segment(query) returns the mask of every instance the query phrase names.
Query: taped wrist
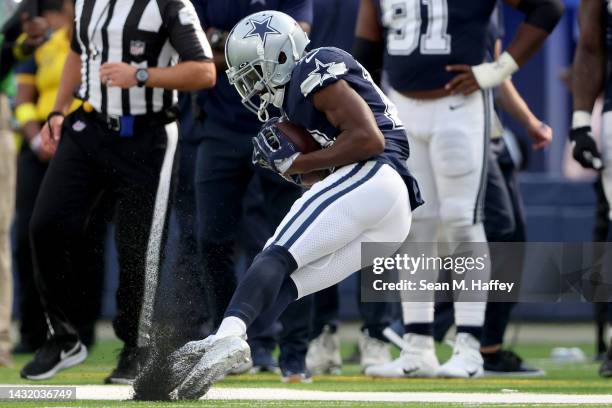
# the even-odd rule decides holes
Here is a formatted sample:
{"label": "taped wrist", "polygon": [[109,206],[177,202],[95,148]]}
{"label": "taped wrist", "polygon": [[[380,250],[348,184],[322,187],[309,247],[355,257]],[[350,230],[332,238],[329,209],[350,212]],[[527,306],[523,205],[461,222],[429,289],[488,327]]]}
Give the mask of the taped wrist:
{"label": "taped wrist", "polygon": [[586,127],[591,127],[591,122],[592,124],[591,117],[591,113],[586,111],[575,111],[573,112],[572,121],[572,129],[576,129]]}
{"label": "taped wrist", "polygon": [[553,31],[563,14],[564,10],[564,3],[560,0],[523,0],[518,4],[518,9],[526,15],[525,22],[526,23],[539,28],[549,33]]}
{"label": "taped wrist", "polygon": [[485,63],[472,67],[473,73],[481,89],[487,89],[495,87],[499,85],[509,78],[520,68],[512,56],[508,52],[504,52],[497,61],[489,63]]}
{"label": "taped wrist", "polygon": [[382,41],[373,41],[358,37],[356,37],[353,44],[352,54],[366,69],[371,75],[373,80],[376,84],[380,84],[380,80],[383,66],[384,44]]}

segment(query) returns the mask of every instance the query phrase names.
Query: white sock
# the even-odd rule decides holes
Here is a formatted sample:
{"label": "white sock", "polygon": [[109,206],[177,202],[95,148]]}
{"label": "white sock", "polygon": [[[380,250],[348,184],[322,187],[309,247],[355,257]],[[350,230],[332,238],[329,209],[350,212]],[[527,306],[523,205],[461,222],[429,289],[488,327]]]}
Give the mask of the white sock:
{"label": "white sock", "polygon": [[233,316],[225,317],[217,330],[216,335],[217,337],[222,338],[232,336],[236,336],[241,337],[246,335],[246,324],[242,320],[237,317]]}
{"label": "white sock", "polygon": [[468,326],[481,327],[484,325],[486,306],[486,302],[454,302],[455,314],[455,322],[457,326]]}
{"label": "white sock", "polygon": [[403,321],[405,325],[413,323],[433,323],[434,319],[434,301],[430,302],[402,302]]}

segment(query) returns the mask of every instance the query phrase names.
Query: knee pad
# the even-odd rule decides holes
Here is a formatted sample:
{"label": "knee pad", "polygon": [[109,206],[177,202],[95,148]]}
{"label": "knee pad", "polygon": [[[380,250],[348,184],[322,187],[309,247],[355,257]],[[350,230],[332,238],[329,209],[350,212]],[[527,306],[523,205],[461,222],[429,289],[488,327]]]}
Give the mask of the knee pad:
{"label": "knee pad", "polygon": [[486,235],[484,231],[484,225],[481,223],[475,223],[477,224],[461,225],[456,224],[454,225],[447,224],[443,229],[443,237],[449,242],[487,242]]}
{"label": "knee pad", "polygon": [[477,218],[475,212],[475,208],[474,203],[471,203],[466,200],[460,200],[456,199],[442,199],[440,206],[440,218],[443,225],[447,228],[461,228],[470,226],[475,224]]}
{"label": "knee pad", "polygon": [[438,150],[436,157],[436,163],[433,164],[437,169],[440,175],[451,178],[458,177],[471,173],[477,169],[477,158],[470,146],[466,144],[467,135],[448,133],[438,135],[438,143],[436,143]]}

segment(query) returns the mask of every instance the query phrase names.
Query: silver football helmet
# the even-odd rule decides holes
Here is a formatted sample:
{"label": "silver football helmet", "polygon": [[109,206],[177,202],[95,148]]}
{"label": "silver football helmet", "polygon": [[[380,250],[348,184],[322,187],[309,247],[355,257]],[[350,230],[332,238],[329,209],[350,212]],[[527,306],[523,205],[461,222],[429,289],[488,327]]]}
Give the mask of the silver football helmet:
{"label": "silver football helmet", "polygon": [[239,22],[231,31],[225,45],[225,56],[228,68],[226,72],[230,82],[238,91],[246,108],[255,113],[263,123],[269,118],[267,107],[271,103],[278,108],[282,107],[284,96],[284,85],[289,82],[293,69],[298,61],[305,53],[306,47],[310,41],[307,35],[293,18],[281,12],[268,10],[252,14]]}

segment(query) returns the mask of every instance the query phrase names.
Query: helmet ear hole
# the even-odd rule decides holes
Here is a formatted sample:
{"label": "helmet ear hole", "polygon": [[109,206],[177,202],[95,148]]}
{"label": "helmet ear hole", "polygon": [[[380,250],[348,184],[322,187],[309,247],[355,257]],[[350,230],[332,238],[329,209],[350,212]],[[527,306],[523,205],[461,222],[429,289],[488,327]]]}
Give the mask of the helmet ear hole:
{"label": "helmet ear hole", "polygon": [[287,62],[287,57],[285,53],[286,52],[281,51],[279,55],[278,60],[279,64],[285,64],[283,63]]}

